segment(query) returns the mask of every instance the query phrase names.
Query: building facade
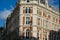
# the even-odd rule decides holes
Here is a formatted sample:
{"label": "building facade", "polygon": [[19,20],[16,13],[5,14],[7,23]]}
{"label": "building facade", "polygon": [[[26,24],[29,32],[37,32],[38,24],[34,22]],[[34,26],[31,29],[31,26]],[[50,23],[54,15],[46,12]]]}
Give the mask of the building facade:
{"label": "building facade", "polygon": [[6,32],[5,28],[1,27],[0,28],[0,40],[5,40],[6,36]]}
{"label": "building facade", "polygon": [[14,10],[13,9],[13,13],[10,13],[12,14],[8,17],[6,25],[7,27],[8,32],[9,31],[13,30],[17,28],[19,29],[19,36],[22,36],[27,38],[28,39],[32,37],[34,37],[38,39],[39,40],[49,40],[50,31],[52,30],[57,31],[58,31],[58,30],[60,27],[59,23],[60,25],[59,12],[52,6],[48,5],[48,0],[19,0]]}

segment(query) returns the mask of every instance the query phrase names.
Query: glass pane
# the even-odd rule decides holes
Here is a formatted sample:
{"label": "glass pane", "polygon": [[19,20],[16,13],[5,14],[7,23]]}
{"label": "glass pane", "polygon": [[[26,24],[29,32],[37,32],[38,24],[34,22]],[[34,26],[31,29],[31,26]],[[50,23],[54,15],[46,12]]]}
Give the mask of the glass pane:
{"label": "glass pane", "polygon": [[30,17],[26,17],[26,24],[30,24]]}
{"label": "glass pane", "polygon": [[26,13],[30,13],[30,8],[26,8]]}
{"label": "glass pane", "polygon": [[38,25],[40,25],[40,18],[38,18]]}
{"label": "glass pane", "polygon": [[46,29],[48,26],[48,21],[46,21]]}
{"label": "glass pane", "polygon": [[30,30],[28,28],[26,31],[26,38],[28,39],[30,36]]}

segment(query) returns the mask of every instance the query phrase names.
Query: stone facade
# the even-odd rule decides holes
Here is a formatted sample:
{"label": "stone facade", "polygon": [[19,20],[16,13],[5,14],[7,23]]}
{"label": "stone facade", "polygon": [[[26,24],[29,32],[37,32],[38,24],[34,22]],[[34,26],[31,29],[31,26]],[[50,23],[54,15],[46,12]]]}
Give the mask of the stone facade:
{"label": "stone facade", "polygon": [[[12,30],[18,27],[19,28],[19,36],[24,36],[24,37],[28,37],[29,38],[29,37],[34,37],[40,40],[49,40],[49,36],[50,34],[49,34],[51,30],[58,31],[59,28],[60,26],[59,24],[60,22],[59,21],[60,19],[59,19],[59,12],[49,7],[49,5],[48,5],[48,0],[45,0],[45,1],[44,0],[42,1],[42,0],[19,0],[16,6],[16,8],[14,10],[12,14],[12,16],[10,15],[10,17],[8,17],[9,22],[7,22],[7,25],[8,25],[7,28],[10,31],[10,29],[11,27],[14,28]],[[44,2],[43,1],[44,1]],[[11,24],[11,25],[10,25]]]}

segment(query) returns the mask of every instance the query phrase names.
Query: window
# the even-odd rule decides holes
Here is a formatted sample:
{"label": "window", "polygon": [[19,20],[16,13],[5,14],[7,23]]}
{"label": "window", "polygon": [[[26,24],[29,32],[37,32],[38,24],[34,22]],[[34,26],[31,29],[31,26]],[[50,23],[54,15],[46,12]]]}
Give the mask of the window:
{"label": "window", "polygon": [[33,13],[33,8],[31,7],[23,7],[23,13]]}
{"label": "window", "polygon": [[51,17],[52,16],[48,15],[48,19],[51,19]]}
{"label": "window", "polygon": [[53,21],[54,23],[55,19],[53,16]]}
{"label": "window", "polygon": [[40,11],[40,16],[42,16],[42,11]]}
{"label": "window", "polygon": [[46,11],[43,11],[43,16],[46,17]]}
{"label": "window", "polygon": [[27,0],[27,2],[30,2],[30,0]]}
{"label": "window", "polygon": [[58,21],[58,19],[56,19],[56,24]]}
{"label": "window", "polygon": [[39,0],[38,0],[38,4],[39,2]]}
{"label": "window", "polygon": [[52,23],[52,30],[54,30],[54,23]]}
{"label": "window", "polygon": [[46,29],[48,26],[48,21],[46,21]]}
{"label": "window", "polygon": [[37,36],[39,40],[39,31],[38,29]]}
{"label": "window", "polygon": [[43,26],[46,27],[46,20],[43,20]]}
{"label": "window", "polygon": [[45,4],[45,0],[40,0],[41,3]]}
{"label": "window", "polygon": [[29,39],[30,35],[30,30],[28,28],[26,31],[26,38]]}
{"label": "window", "polygon": [[40,9],[38,9],[37,12],[37,14],[40,14]]}
{"label": "window", "polygon": [[26,17],[26,24],[30,24],[30,17]]}
{"label": "window", "polygon": [[38,18],[38,25],[40,25],[40,18]]}
{"label": "window", "polygon": [[10,31],[13,32],[14,31],[14,27],[10,27]]}
{"label": "window", "polygon": [[30,8],[28,7],[26,7],[26,13],[30,13]]}

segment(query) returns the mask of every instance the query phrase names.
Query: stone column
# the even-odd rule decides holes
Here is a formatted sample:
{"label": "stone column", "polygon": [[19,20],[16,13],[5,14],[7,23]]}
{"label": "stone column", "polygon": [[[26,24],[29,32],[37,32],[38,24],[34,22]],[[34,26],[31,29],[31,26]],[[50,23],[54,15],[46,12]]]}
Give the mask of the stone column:
{"label": "stone column", "polygon": [[43,40],[43,28],[42,30],[42,40]]}
{"label": "stone column", "polygon": [[39,40],[40,40],[40,30],[39,32]]}
{"label": "stone column", "polygon": [[47,8],[48,6],[48,0],[45,0],[45,4]]}
{"label": "stone column", "polygon": [[48,40],[48,35],[49,33],[47,31],[47,40]]}

